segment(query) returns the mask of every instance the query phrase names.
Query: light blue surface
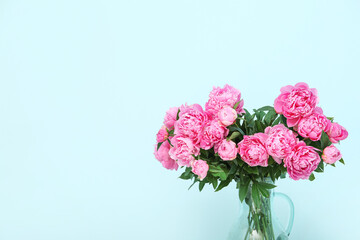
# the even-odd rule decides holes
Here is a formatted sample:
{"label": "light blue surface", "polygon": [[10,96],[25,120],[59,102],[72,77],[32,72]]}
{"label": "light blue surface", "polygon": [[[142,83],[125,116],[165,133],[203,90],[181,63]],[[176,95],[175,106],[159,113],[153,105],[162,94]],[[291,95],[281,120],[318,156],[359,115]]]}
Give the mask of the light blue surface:
{"label": "light blue surface", "polygon": [[[152,155],[155,136],[167,108],[188,102],[204,104],[213,85],[230,84],[241,90],[248,109],[272,104],[282,86],[303,81],[319,90],[320,104],[327,115],[332,116],[349,130],[349,138],[340,145],[347,166],[327,167],[325,174],[317,174],[314,182],[286,180],[279,182],[278,190],[287,194],[293,199],[296,209],[292,240],[325,240],[356,239],[360,222],[358,173],[360,167],[359,148],[360,12],[360,1],[284,1],[173,1],[169,0],[137,1],[20,1],[0,0],[0,240],[110,240],[114,239],[199,240],[223,240],[236,216],[238,204],[234,186],[214,194],[209,187],[199,194],[196,189],[186,190],[190,183],[177,178],[178,172],[165,171]],[[287,208],[278,211],[286,218]]]}

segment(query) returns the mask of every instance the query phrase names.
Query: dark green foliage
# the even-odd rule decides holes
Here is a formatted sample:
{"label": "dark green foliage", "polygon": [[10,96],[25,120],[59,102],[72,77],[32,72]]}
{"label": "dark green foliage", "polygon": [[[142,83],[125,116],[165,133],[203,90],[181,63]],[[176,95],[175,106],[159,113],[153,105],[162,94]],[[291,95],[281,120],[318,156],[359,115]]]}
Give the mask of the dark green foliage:
{"label": "dark green foliage", "polygon": [[315,177],[313,173],[312,173],[309,178],[310,182],[311,181],[315,180]]}
{"label": "dark green foliage", "polygon": [[241,101],[237,102],[234,106],[233,109],[235,109],[239,106],[240,102]]}
{"label": "dark green foliage", "polygon": [[180,108],[179,108],[177,113],[176,120],[180,119],[179,118]]}
{"label": "dark green foliage", "polygon": [[255,181],[252,186],[252,197],[254,202],[256,206],[259,206],[260,204],[260,195],[259,190],[257,186],[258,186]]}
{"label": "dark green foliage", "polygon": [[158,151],[163,142],[159,142],[157,145],[157,149]]}
{"label": "dark green foliage", "polygon": [[287,123],[287,119],[282,115],[280,115],[281,121],[281,123],[285,125],[287,127],[288,127]]}
{"label": "dark green foliage", "polygon": [[245,198],[248,191],[249,186],[250,182],[250,178],[247,178],[243,181],[239,182],[239,197],[241,201],[242,202]]}
{"label": "dark green foliage", "polygon": [[186,180],[193,178],[195,176],[192,172],[190,167],[188,167],[185,169],[185,173],[184,171],[179,178]]}
{"label": "dark green foliage", "polygon": [[321,161],[318,166],[316,170],[314,171],[316,172],[320,172],[318,173],[324,172],[324,163],[321,159]]}
{"label": "dark green foliage", "polygon": [[232,179],[229,178],[225,180],[222,180],[216,190],[217,191],[218,191],[225,187],[229,185],[232,180]]}
{"label": "dark green foliage", "polygon": [[324,149],[332,144],[328,136],[325,132],[322,132],[321,139],[320,138],[321,144],[321,149]]}
{"label": "dark green foliage", "polygon": [[201,192],[202,191],[204,187],[206,182],[202,181],[200,181],[199,184],[199,191]]}

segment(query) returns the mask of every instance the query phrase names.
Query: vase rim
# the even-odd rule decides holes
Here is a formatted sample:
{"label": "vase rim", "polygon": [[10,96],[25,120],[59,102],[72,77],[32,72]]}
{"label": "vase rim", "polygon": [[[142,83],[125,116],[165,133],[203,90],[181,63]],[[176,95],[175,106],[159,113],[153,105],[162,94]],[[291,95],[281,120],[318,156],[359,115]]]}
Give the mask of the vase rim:
{"label": "vase rim", "polygon": [[276,182],[272,180],[271,177],[266,177],[262,180],[261,181],[268,183],[274,183]]}

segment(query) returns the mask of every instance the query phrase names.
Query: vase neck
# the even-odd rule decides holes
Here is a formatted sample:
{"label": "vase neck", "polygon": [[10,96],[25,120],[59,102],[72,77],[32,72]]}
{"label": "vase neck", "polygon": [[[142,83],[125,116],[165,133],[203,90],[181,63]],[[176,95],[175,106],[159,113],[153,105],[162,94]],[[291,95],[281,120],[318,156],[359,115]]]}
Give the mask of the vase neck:
{"label": "vase neck", "polygon": [[[253,191],[253,182],[250,182],[247,192],[247,195],[245,199],[246,204],[252,208],[255,207],[254,198],[256,198],[256,196],[253,196],[254,192]],[[274,193],[273,194],[273,189],[265,189],[267,190],[262,189],[262,191],[266,191],[268,193],[269,197],[265,197],[259,190],[258,193],[259,201],[261,205],[269,205]],[[274,184],[274,181],[271,180],[271,178],[266,178],[262,179],[258,179],[257,182],[261,184],[261,183],[265,183]]]}

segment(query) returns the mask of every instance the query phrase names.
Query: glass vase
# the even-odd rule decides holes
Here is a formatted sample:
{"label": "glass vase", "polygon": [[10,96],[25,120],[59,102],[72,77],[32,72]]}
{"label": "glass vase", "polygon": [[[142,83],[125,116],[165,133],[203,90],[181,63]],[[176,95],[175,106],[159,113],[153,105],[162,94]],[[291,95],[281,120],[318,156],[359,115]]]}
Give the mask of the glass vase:
{"label": "glass vase", "polygon": [[[240,215],[230,232],[227,240],[284,240],[289,239],[290,232],[292,228],[294,216],[294,206],[292,201],[287,195],[269,190],[270,197],[268,198],[261,196],[260,199],[260,204],[256,205],[255,204],[252,197],[252,185],[251,182],[245,199],[240,205]],[[290,212],[287,227],[283,227],[273,210],[273,202],[275,198],[283,198],[289,205]],[[274,184],[270,179],[265,179],[264,182]]]}

